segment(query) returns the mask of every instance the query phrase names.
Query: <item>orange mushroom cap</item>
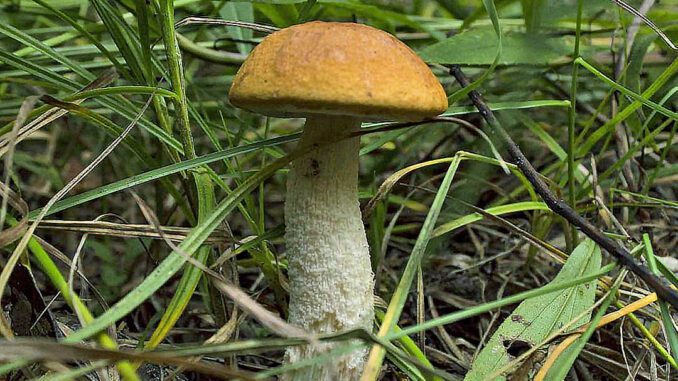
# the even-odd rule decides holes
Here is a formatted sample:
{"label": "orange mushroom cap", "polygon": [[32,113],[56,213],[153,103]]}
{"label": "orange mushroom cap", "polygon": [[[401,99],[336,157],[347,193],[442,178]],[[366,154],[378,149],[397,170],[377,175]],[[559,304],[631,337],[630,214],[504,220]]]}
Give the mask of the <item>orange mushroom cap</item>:
{"label": "orange mushroom cap", "polygon": [[255,48],[236,74],[229,95],[231,103],[238,107],[266,115],[281,117],[307,117],[314,114],[344,115],[373,120],[381,119],[411,121],[435,116],[445,111],[448,105],[446,94],[438,81],[429,68],[410,48],[390,34],[368,26],[354,23],[322,22],[317,21],[293,26],[276,32],[268,36]]}

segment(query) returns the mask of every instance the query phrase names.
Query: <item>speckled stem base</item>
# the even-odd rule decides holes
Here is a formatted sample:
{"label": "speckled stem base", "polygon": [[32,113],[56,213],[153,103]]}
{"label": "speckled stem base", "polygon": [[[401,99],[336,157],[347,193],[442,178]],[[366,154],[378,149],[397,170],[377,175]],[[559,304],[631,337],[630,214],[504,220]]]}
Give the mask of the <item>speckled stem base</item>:
{"label": "speckled stem base", "polygon": [[[371,330],[373,318],[373,278],[368,247],[358,201],[359,138],[350,138],[318,149],[293,162],[288,177],[285,211],[287,252],[289,263],[290,297],[289,320],[293,324],[313,333],[329,333],[359,327]],[[354,380],[360,378],[367,350],[360,350],[344,356],[338,356],[328,362],[287,374],[286,380]],[[306,146],[336,140],[348,133],[359,130],[361,122],[351,117],[325,116],[308,118],[299,145]],[[291,363],[331,350],[334,344],[290,348],[286,354],[286,362]]]}

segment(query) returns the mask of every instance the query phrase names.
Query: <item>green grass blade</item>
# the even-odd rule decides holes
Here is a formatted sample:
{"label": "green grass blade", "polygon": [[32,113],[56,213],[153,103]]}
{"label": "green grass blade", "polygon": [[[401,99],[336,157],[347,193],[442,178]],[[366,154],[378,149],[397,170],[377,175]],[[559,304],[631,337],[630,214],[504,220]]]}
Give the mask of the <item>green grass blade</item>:
{"label": "green grass blade", "polygon": [[[423,225],[399,283],[393,294],[379,331],[378,336],[383,337],[389,334],[397,323],[403,308],[417,270],[425,253],[428,243],[432,237],[433,230],[457,169],[461,161],[460,157],[456,156],[454,161],[452,161],[435,197],[425,221]],[[368,359],[362,378],[364,380],[370,380],[377,379],[385,353],[384,348],[377,346],[373,346]]]}
{"label": "green grass blade", "polygon": [[[672,315],[666,302],[666,301],[659,299],[658,302],[660,307],[662,323],[664,327],[664,331],[666,335],[666,339],[672,353],[672,357],[674,358],[678,357],[678,333],[676,330]],[[660,274],[657,264],[657,260],[655,257],[652,243],[648,234],[644,232],[643,237],[643,241],[645,248],[645,254],[650,270],[656,275]]]}
{"label": "green grass blade", "polygon": [[[46,215],[50,215],[105,196],[120,191],[174,174],[197,168],[204,165],[255,151],[265,147],[280,145],[285,143],[294,141],[298,139],[299,134],[292,134],[285,136],[266,140],[213,153],[159,168],[102,186],[62,200],[56,203]],[[29,213],[29,218],[33,218],[39,214],[41,210],[37,209]]]}
{"label": "green grass blade", "polygon": [[[530,201],[528,202],[520,202],[493,207],[486,209],[485,211],[490,214],[499,216],[500,215],[526,211],[532,211],[536,210],[547,211],[551,211],[544,202]],[[437,227],[432,233],[433,238],[438,237],[464,226],[481,220],[485,217],[478,213],[472,213],[445,223]]]}
{"label": "green grass blade", "polygon": [[90,42],[98,48],[118,70],[125,71],[122,66],[109,50],[105,48],[103,44],[85,28],[81,26],[78,22],[45,0],[33,0],[34,2],[47,9],[55,15],[66,22],[75,29]]}
{"label": "green grass blade", "polygon": [[[19,70],[26,72],[43,79],[54,85],[59,89],[74,93],[81,89],[84,85],[69,79],[22,58],[6,52],[0,49],[0,61],[14,67]],[[97,102],[110,109],[118,115],[124,116],[129,121],[133,121],[141,108],[122,96],[109,97],[105,96],[96,99]],[[155,136],[165,144],[175,150],[181,152],[181,144],[174,138],[165,131],[153,123],[144,118],[138,120],[139,125],[150,133]]]}
{"label": "green grass blade", "polygon": [[5,23],[0,23],[0,33],[17,41],[42,53],[68,68],[83,78],[88,81],[94,80],[95,76],[75,62],[59,53],[52,47],[48,46],[27,34]]}
{"label": "green grass blade", "polygon": [[[107,311],[96,319],[88,326],[71,334],[65,341],[69,342],[75,342],[83,340],[96,334],[126,315],[141,304],[182,268],[186,260],[179,252],[174,251],[164,260],[136,287]],[[276,160],[246,180],[225,199],[219,203],[211,214],[205,218],[203,222],[195,227],[179,247],[182,252],[191,255],[196,252],[214,230],[220,225],[223,220],[241,201],[245,196],[263,181],[285,166],[295,158],[306,153],[302,150]]]}
{"label": "green grass blade", "polygon": [[[634,94],[634,102],[618,112],[615,116],[591,134],[584,142],[578,143],[578,157],[587,154],[599,140],[607,136],[613,131],[614,127],[627,118],[645,103],[649,107],[648,102],[653,103],[648,100],[674,76],[678,71],[678,60],[674,60],[642,94],[638,95],[624,88],[613,81],[606,77],[596,69],[581,58],[577,59],[579,64],[585,63],[587,67],[600,74],[596,76],[610,85],[610,86],[619,90],[624,89],[626,95]],[[651,108],[656,111],[660,110],[659,107],[652,106]],[[669,112],[675,119],[675,113]],[[669,111],[662,107],[660,108],[667,111]]]}
{"label": "green grass blade", "polygon": [[391,333],[384,338],[390,340],[394,340],[406,335],[408,336],[420,332],[459,321],[509,305],[531,298],[560,291],[575,286],[597,279],[606,274],[617,266],[614,264],[609,264],[601,268],[598,272],[561,283],[555,284],[551,284],[510,296],[505,298],[467,309],[429,320],[421,324],[402,329],[401,333]]}

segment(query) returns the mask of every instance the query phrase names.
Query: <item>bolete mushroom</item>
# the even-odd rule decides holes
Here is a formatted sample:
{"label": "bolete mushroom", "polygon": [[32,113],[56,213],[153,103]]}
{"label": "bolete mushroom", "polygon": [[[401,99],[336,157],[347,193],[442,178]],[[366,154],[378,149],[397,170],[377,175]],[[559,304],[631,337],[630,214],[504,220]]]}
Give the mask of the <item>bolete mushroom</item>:
{"label": "bolete mushroom", "polygon": [[[288,177],[285,207],[286,241],[290,290],[289,322],[313,333],[329,333],[360,327],[371,331],[373,318],[373,278],[368,247],[358,201],[359,136],[346,137],[360,130],[361,122],[367,120],[415,121],[435,116],[447,109],[447,100],[444,90],[427,65],[408,47],[390,34],[368,26],[353,23],[312,22],[283,29],[268,36],[254,49],[236,74],[229,95],[231,103],[238,107],[269,116],[307,118],[299,146],[311,148],[310,152],[292,162]],[[366,350],[333,359],[330,363],[300,371],[292,378],[319,380],[349,380],[358,378],[362,369]],[[285,361],[295,362],[330,349],[329,345],[289,348]]]}

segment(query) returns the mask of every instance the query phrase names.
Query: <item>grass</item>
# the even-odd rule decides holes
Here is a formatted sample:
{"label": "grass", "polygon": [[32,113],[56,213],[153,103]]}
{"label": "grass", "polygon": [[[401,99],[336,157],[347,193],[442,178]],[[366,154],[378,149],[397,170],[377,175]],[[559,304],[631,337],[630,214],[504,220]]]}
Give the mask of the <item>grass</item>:
{"label": "grass", "polygon": [[[266,118],[234,108],[225,96],[239,64],[268,31],[315,19],[360,22],[389,31],[426,57],[449,95],[450,107],[441,119],[405,128],[387,122],[363,125],[360,193],[377,279],[375,332],[352,331],[319,338],[339,343],[331,353],[306,361],[318,364],[360,347],[372,348],[363,379],[474,379],[481,368],[494,380],[541,372],[545,379],[581,378],[623,380],[631,373],[636,379],[669,378],[675,371],[676,334],[670,305],[660,300],[635,309],[626,308],[654,291],[603,255],[603,265],[560,283],[551,281],[566,267],[578,266],[568,256],[587,238],[548,209],[516,166],[505,162],[506,152],[444,66],[459,63],[551,189],[601,230],[645,259],[651,271],[677,286],[674,273],[676,202],[677,55],[665,38],[675,42],[678,11],[670,2],[655,3],[645,14],[663,34],[659,35],[636,16],[608,1],[420,1],[406,2],[334,1],[246,2],[183,0],[12,0],[0,9],[0,150],[3,163],[2,186],[0,299],[3,308],[0,374],[18,379],[72,379],[95,373],[109,379],[102,368],[133,381],[148,369],[177,377],[267,379],[306,364],[283,364],[283,348],[305,343],[286,322],[287,302],[283,210],[287,166],[301,152],[293,150],[302,120]],[[548,354],[568,334],[535,318],[527,324],[544,324],[542,339],[535,341],[511,311],[530,309],[530,300],[569,289],[576,303],[548,305],[549,311],[573,330],[588,323],[565,349]],[[482,351],[492,345],[494,332],[512,332],[495,363],[485,361]],[[468,44],[468,36],[489,30],[498,43],[483,50]],[[115,233],[96,223],[99,218],[116,221]],[[577,294],[577,286],[595,284],[596,293]],[[527,342],[526,352],[515,353],[511,342]],[[30,279],[19,279],[18,265],[29,267]],[[98,351],[85,351],[81,343],[98,343]],[[160,227],[181,242],[170,245]],[[534,56],[554,58],[526,66]],[[610,323],[603,315],[621,311]],[[643,1],[629,3],[640,10]]]}

